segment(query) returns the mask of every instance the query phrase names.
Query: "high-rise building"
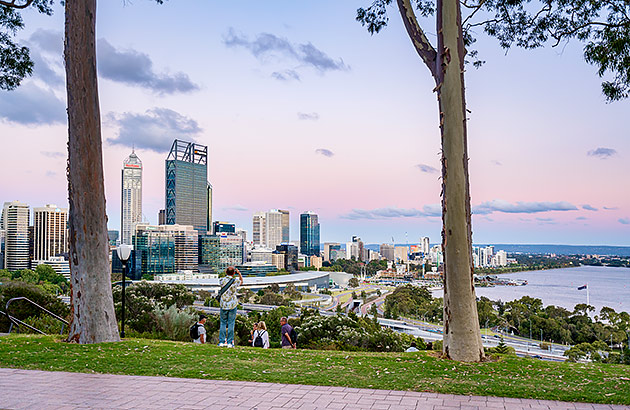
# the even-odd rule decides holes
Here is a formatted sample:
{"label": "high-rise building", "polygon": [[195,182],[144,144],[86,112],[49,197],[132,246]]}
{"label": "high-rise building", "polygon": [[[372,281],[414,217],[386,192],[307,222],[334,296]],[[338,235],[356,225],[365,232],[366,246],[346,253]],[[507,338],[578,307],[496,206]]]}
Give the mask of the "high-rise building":
{"label": "high-rise building", "polygon": [[244,245],[242,237],[234,234],[223,233],[216,235],[204,235],[199,237],[199,264],[215,272],[220,272],[231,266],[241,265],[244,261],[243,245]]}
{"label": "high-rise building", "polygon": [[339,243],[326,242],[324,245],[323,262],[330,262],[335,260],[336,259],[332,257],[332,252],[341,250],[341,247]]}
{"label": "high-rise building", "polygon": [[265,232],[266,224],[266,214],[263,212],[256,212],[253,216],[253,223],[252,236],[253,245],[262,247],[266,246],[266,230]]}
{"label": "high-rise building", "polygon": [[199,144],[175,140],[165,162],[166,180],[165,210],[166,214],[166,224],[192,225],[199,233],[206,234],[210,229],[211,211],[211,187],[207,178],[207,147]]}
{"label": "high-rise building", "polygon": [[276,254],[284,254],[284,269],[290,272],[297,271],[298,269],[298,249],[295,245],[291,244],[284,243],[276,246]]}
{"label": "high-rise building", "polygon": [[5,241],[5,251],[4,266],[6,270],[12,271],[28,269],[30,265],[29,254],[29,237],[28,233],[30,212],[28,205],[17,201],[5,202],[3,207],[1,228],[5,231],[6,238]]}
{"label": "high-rise building", "polygon": [[213,233],[216,235],[222,233],[235,233],[236,229],[235,224],[227,222],[215,221],[213,224]]}
{"label": "high-rise building", "polygon": [[166,213],[165,209],[161,209],[158,213],[158,225],[162,225],[166,224]]}
{"label": "high-rise building", "polygon": [[430,242],[429,237],[423,237],[421,238],[420,247],[421,248],[420,250],[423,254],[428,255],[430,251]]}
{"label": "high-rise building", "polygon": [[281,221],[282,229],[282,242],[285,243],[289,243],[290,241],[290,215],[288,210],[279,210],[279,211],[282,215]]}
{"label": "high-rise building", "polygon": [[274,249],[283,242],[283,214],[278,210],[271,210],[265,214],[265,246]]}
{"label": "high-rise building", "polygon": [[65,208],[60,208],[55,205],[48,204],[44,207],[33,208],[34,230],[34,251],[33,260],[40,261],[45,261],[53,257],[59,256],[68,253],[68,210]]}
{"label": "high-rise building", "polygon": [[382,257],[389,261],[394,261],[394,252],[395,246],[392,244],[385,244],[385,243],[380,245],[380,253]]}
{"label": "high-rise building", "polygon": [[237,228],[235,233],[240,236],[241,236],[244,242],[247,242],[247,230],[246,230],[239,228]]}
{"label": "high-rise building", "polygon": [[358,242],[350,242],[346,243],[345,255],[346,259],[350,260],[351,259],[359,260],[359,247]]}
{"label": "high-rise building", "polygon": [[108,230],[108,235],[109,245],[112,246],[117,246],[117,243],[119,239],[119,231],[117,230]]}
{"label": "high-rise building", "polygon": [[131,244],[136,224],[142,222],[142,163],[133,150],[132,153],[123,161],[123,168],[121,172],[121,185],[122,189],[121,194],[121,243],[127,244]]}
{"label": "high-rise building", "polygon": [[310,256],[320,256],[320,226],[318,220],[318,215],[310,211],[300,214],[300,250],[302,254]]}
{"label": "high-rise building", "polygon": [[407,246],[396,246],[394,249],[394,256],[397,262],[406,262],[408,261],[408,257],[409,249]]}
{"label": "high-rise building", "polygon": [[[173,273],[183,270],[198,270],[198,233],[192,226],[172,225],[150,225],[141,223],[136,225],[133,240],[132,268],[128,276],[133,279],[139,279],[146,274],[151,275]],[[114,251],[114,259],[116,259],[116,252]]]}

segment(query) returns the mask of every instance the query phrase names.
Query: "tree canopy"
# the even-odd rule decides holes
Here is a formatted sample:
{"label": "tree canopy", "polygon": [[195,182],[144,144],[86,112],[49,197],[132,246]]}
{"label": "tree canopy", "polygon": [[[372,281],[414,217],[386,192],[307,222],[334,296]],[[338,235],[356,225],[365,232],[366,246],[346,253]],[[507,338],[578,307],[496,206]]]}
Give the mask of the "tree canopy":
{"label": "tree canopy", "polygon": [[[549,45],[554,47],[571,40],[576,40],[584,43],[584,61],[597,67],[597,74],[603,78],[602,91],[608,101],[615,101],[627,98],[630,92],[630,2],[623,0],[551,0],[543,1],[521,0],[465,0],[460,2],[466,13],[462,21],[465,43],[468,48],[476,41],[477,32],[475,28],[480,28],[488,35],[496,38],[502,48],[508,49],[514,46],[531,49]],[[394,0],[375,0],[370,7],[358,9],[356,18],[373,34],[378,32],[388,24],[387,6]],[[411,0],[420,16],[427,17],[434,14],[436,9],[435,2],[431,0]],[[468,56],[477,67],[484,62],[477,59],[478,54],[476,50],[468,50]]]}

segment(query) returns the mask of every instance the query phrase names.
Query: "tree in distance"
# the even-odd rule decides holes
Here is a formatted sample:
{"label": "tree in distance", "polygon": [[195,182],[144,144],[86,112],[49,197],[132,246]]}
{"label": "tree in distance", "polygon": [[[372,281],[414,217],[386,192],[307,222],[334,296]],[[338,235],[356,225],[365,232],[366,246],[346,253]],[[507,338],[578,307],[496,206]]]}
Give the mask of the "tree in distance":
{"label": "tree in distance", "polygon": [[[557,45],[564,40],[575,39],[586,43],[584,52],[586,61],[599,67],[598,75],[611,74],[615,79],[602,83],[602,90],[610,102],[626,98],[630,90],[630,3],[625,0],[603,0],[585,1],[551,0],[537,2],[529,0],[467,0],[463,1],[427,0],[396,0],[397,7],[414,48],[434,79],[439,108],[442,149],[442,246],[444,254],[444,333],[443,354],[453,360],[470,362],[483,360],[484,355],[479,326],[473,281],[471,212],[469,184],[465,90],[464,79],[466,56],[475,59],[478,51],[466,49],[474,43],[472,28],[481,26],[487,34],[497,37],[501,46],[505,48],[515,45],[526,48],[540,47],[550,41]],[[388,24],[387,8],[395,0],[376,0],[367,8],[358,8],[356,18],[372,34],[378,32]],[[431,44],[413,8],[424,18],[435,15],[437,24],[430,31],[437,33],[437,44]],[[483,63],[476,59],[472,64],[478,66]],[[462,16],[462,6],[467,11]]]}

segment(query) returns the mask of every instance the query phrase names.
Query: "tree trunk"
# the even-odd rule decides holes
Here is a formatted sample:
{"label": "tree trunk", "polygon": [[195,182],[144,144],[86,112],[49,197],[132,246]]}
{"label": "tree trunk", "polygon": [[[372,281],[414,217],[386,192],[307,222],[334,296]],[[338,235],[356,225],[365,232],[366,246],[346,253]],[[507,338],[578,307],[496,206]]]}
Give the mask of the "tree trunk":
{"label": "tree trunk", "polygon": [[465,52],[461,24],[461,13],[459,1],[453,0],[437,0],[437,31],[438,35],[437,62],[437,86],[442,142],[442,203],[443,219],[442,242],[444,254],[444,311],[443,354],[453,360],[470,362],[483,360],[484,356],[478,317],[473,279],[471,213],[469,188],[464,75],[464,58]]}
{"label": "tree trunk", "polygon": [[71,300],[72,314],[69,341],[81,343],[92,343],[120,341],[114,309],[109,269],[107,225],[104,190],[100,115],[97,82],[95,43],[96,0],[66,0],[65,43],[65,62],[67,82],[69,139],[68,144],[68,165],[67,169],[69,200],[69,244],[71,276]]}

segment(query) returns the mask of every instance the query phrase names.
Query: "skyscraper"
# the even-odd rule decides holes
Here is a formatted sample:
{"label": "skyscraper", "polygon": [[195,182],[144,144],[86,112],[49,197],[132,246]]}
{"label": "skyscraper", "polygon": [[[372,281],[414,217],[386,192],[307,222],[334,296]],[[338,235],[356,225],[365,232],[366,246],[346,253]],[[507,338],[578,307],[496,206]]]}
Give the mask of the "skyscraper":
{"label": "skyscraper", "polygon": [[5,256],[4,267],[10,271],[28,269],[30,265],[29,256],[29,238],[28,234],[29,222],[29,205],[17,201],[4,203],[2,215],[2,227],[5,232]]}
{"label": "skyscraper", "polygon": [[266,214],[263,212],[256,212],[253,216],[253,228],[252,230],[253,234],[253,238],[252,238],[254,246],[262,246],[260,247],[266,246],[266,233],[265,229],[266,225]]}
{"label": "skyscraper", "polygon": [[290,242],[290,215],[288,210],[279,210],[279,211],[282,215],[281,221],[282,231],[282,243],[286,243]]}
{"label": "skyscraper", "polygon": [[300,215],[300,250],[302,254],[310,256],[320,256],[320,226],[318,220],[318,215],[313,212],[308,211]]}
{"label": "skyscraper", "polygon": [[123,161],[123,168],[121,172],[121,185],[122,189],[121,194],[121,243],[127,244],[131,244],[136,224],[142,222],[142,163],[133,150],[132,153]]}
{"label": "skyscraper", "polygon": [[68,252],[68,239],[67,235],[68,213],[67,209],[48,204],[45,207],[33,208],[34,222],[34,253],[33,260],[40,261],[45,261],[51,258]]}
{"label": "skyscraper", "polygon": [[271,210],[265,214],[265,246],[269,248],[274,249],[283,242],[283,213],[278,210]]}
{"label": "skyscraper", "polygon": [[425,254],[426,255],[428,255],[430,251],[430,242],[429,237],[422,237],[421,240],[421,252]]}
{"label": "skyscraper", "polygon": [[211,212],[211,186],[207,179],[207,147],[199,144],[175,140],[172,145],[170,152],[165,162],[166,180],[166,193],[165,198],[166,224],[192,225],[200,234],[206,234],[210,228]]}

